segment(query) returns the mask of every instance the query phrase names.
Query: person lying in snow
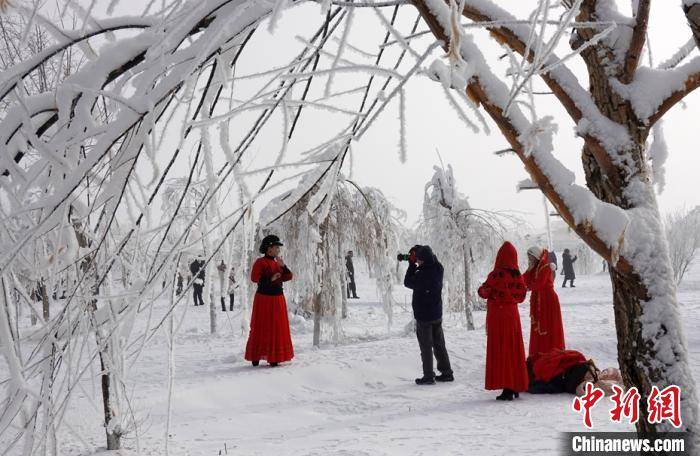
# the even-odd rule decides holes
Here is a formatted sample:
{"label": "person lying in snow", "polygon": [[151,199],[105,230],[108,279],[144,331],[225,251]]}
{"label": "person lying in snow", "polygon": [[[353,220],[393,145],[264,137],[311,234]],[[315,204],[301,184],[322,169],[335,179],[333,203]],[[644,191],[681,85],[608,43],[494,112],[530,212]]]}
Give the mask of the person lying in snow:
{"label": "person lying in snow", "polygon": [[539,353],[526,359],[529,377],[529,385],[528,392],[532,394],[549,394],[568,393],[580,396],[584,395],[586,383],[591,382],[597,387],[602,389],[608,395],[614,394],[613,386],[616,385],[624,389],[622,378],[618,368],[608,368],[601,371],[595,365],[592,359],[588,359],[580,352],[573,350],[554,349],[546,353]]}

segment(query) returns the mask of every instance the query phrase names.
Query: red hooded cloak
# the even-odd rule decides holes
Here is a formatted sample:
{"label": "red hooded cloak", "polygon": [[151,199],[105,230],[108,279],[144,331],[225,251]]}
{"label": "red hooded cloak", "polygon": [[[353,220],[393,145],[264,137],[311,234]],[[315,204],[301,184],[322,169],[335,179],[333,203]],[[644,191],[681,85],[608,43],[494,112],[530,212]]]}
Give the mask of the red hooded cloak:
{"label": "red hooded cloak", "polygon": [[556,349],[564,350],[565,346],[563,325],[560,305],[558,296],[554,289],[552,270],[549,265],[549,252],[544,250],[537,265],[523,274],[527,289],[531,291],[530,302],[531,329],[528,355],[531,357],[539,353],[546,353]]}
{"label": "red hooded cloak", "polygon": [[511,243],[505,242],[499,250],[493,270],[478,291],[479,296],[487,300],[487,315],[486,319],[487,333],[486,372],[485,386],[486,390],[509,389],[518,392],[526,391],[529,387],[521,325],[517,304],[524,301],[526,294],[526,288],[518,267],[517,251]]}

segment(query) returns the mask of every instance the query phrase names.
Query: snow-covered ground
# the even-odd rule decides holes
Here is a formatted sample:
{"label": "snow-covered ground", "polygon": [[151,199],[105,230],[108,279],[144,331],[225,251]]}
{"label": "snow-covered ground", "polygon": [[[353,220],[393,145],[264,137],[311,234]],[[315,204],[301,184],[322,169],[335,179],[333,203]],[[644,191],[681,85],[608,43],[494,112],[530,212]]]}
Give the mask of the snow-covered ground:
{"label": "snow-covered ground", "polygon": [[[445,315],[446,342],[457,380],[453,383],[418,387],[412,380],[421,373],[419,353],[415,336],[404,329],[411,319],[409,293],[399,286],[394,326],[387,335],[386,318],[369,279],[360,271],[358,290],[361,300],[349,300],[349,318],[343,322],[345,336],[343,344],[313,349],[311,323],[297,322],[292,326],[296,353],[294,361],[275,368],[264,365],[254,368],[242,358],[245,345],[240,328],[240,310],[220,315],[220,335],[208,335],[208,308],[189,307],[175,344],[175,380],[169,450],[171,455],[408,455],[429,454],[452,455],[555,454],[560,431],[584,431],[581,417],[571,410],[572,395],[537,396],[525,394],[511,404],[494,400],[497,393],[483,390],[485,354],[484,312],[475,312],[477,331],[466,331],[462,314]],[[610,285],[607,274],[579,277],[576,289],[559,289],[568,347],[582,351],[602,368],[616,365],[616,347]],[[147,455],[163,455],[167,404],[167,346],[163,335],[148,345],[130,373],[134,386],[132,402],[140,427],[138,437],[138,452]],[[99,382],[85,382],[85,391],[66,417],[72,431],[62,431],[61,455],[87,455],[104,445],[104,434],[99,425],[99,399],[92,405],[84,393],[99,398]],[[695,378],[700,380],[700,335],[690,329],[700,326],[700,264],[695,265],[681,288],[680,297]],[[611,424],[607,418],[607,403],[594,410],[595,430],[627,430],[630,426]],[[520,307],[526,343],[529,333],[528,304]],[[136,454],[136,434],[132,432],[123,443]],[[164,303],[155,304],[162,311]]]}

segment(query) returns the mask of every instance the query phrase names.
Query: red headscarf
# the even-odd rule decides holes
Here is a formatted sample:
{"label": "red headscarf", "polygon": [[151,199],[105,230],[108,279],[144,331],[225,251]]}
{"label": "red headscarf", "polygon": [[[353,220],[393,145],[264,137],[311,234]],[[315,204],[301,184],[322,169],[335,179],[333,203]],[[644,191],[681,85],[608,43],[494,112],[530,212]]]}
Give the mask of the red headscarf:
{"label": "red headscarf", "polygon": [[494,269],[507,269],[519,271],[517,251],[513,245],[507,241],[499,248],[495,262]]}

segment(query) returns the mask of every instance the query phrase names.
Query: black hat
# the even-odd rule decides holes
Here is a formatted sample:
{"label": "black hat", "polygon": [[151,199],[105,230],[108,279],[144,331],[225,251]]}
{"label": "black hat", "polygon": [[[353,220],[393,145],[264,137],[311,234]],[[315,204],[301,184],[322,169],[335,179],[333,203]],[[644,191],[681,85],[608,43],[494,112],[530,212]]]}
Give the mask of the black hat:
{"label": "black hat", "polygon": [[264,237],[262,241],[259,249],[260,253],[265,254],[268,248],[275,245],[282,246],[285,244],[281,243],[279,237],[275,235],[269,235]]}
{"label": "black hat", "polygon": [[434,260],[434,255],[432,250],[428,245],[423,245],[416,249],[416,258],[426,263],[432,263]]}

